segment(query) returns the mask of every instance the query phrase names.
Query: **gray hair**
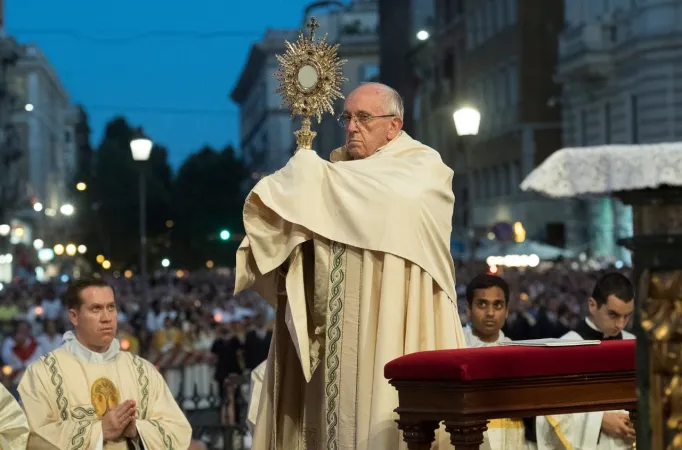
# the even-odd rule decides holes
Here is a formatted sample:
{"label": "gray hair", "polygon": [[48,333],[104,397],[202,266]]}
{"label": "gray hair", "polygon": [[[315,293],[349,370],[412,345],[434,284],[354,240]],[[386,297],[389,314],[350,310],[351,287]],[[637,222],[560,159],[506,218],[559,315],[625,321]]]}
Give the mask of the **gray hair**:
{"label": "gray hair", "polygon": [[400,94],[394,89],[387,85],[376,82],[365,82],[360,85],[372,85],[377,87],[384,91],[383,100],[387,109],[387,113],[395,116],[403,120],[404,118],[404,103]]}

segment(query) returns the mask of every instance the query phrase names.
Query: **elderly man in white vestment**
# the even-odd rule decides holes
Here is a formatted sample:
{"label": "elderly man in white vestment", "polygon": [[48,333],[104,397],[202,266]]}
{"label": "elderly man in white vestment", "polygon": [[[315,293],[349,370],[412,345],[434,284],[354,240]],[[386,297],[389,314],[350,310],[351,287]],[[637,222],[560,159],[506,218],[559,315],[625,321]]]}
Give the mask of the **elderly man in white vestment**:
{"label": "elderly man in white vestment", "polygon": [[19,404],[9,391],[0,383],[0,450],[25,450],[27,446],[29,431],[28,423],[25,415]]}
{"label": "elderly man in white vestment", "polygon": [[31,430],[28,448],[38,450],[91,449],[95,450],[136,449],[156,450],[187,449],[190,444],[192,430],[161,375],[151,363],[135,355],[120,350],[119,342],[115,337],[117,329],[117,312],[113,289],[105,282],[97,279],[72,282],[63,298],[75,332],[66,332],[63,347],[47,354],[29,366],[20,382],[19,391]]}
{"label": "elderly man in white vestment", "polygon": [[[330,449],[383,450],[406,448],[396,424],[397,393],[383,376],[384,365],[393,359],[412,352],[466,347],[456,304],[454,265],[449,250],[453,209],[452,170],[443,163],[438,153],[402,132],[403,104],[395,90],[375,82],[359,86],[347,98],[339,120],[346,132],[346,145],[332,152],[330,163],[311,150],[300,147],[285,167],[260,181],[248,196],[243,210],[246,236],[237,253],[237,292],[252,286],[278,310],[256,417],[252,449],[257,450],[307,450]],[[450,448],[448,434],[439,430],[435,447]]]}

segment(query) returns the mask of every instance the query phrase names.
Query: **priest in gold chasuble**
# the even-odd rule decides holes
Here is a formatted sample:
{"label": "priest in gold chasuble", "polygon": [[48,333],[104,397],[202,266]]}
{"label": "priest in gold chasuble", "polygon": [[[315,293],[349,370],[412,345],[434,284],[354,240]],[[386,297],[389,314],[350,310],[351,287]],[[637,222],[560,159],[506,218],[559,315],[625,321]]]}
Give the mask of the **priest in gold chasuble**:
{"label": "priest in gold chasuble", "polygon": [[19,385],[19,392],[30,428],[28,448],[38,450],[110,450],[121,449],[174,450],[187,449],[190,444],[192,430],[161,375],[151,363],[135,355],[121,350],[116,335],[117,316],[113,290],[105,282],[98,280],[73,281],[64,297],[75,331],[65,333],[63,346],[47,354],[28,367]]}
{"label": "priest in gold chasuble", "polygon": [[[247,197],[243,213],[246,236],[237,253],[236,291],[254,287],[278,311],[260,398],[250,400],[257,403],[252,450],[392,450],[406,448],[396,422],[397,392],[383,376],[384,365],[394,358],[417,351],[466,347],[456,304],[454,264],[449,249],[453,209],[452,170],[443,163],[438,152],[409,137],[402,129],[403,105],[399,94],[383,84],[367,83],[349,94],[339,121],[346,131],[346,145],[332,153],[331,162],[325,161],[299,139],[299,148],[284,168],[261,180]],[[434,448],[450,448],[449,437],[441,427]]]}

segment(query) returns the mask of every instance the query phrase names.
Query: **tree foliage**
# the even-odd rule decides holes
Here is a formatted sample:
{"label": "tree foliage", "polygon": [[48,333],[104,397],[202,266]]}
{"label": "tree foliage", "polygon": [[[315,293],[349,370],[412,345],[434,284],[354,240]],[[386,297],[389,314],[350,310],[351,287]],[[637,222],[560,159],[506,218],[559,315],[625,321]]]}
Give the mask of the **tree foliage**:
{"label": "tree foliage", "polygon": [[[232,147],[217,151],[209,147],[205,147],[198,152],[190,156],[179,169],[175,182],[174,196],[177,215],[173,239],[174,253],[179,255],[181,261],[191,267],[199,267],[209,260],[221,265],[233,265],[239,235],[243,233],[242,212],[244,198],[241,194],[241,185],[249,173],[241,160],[237,158]],[[219,239],[219,234],[224,228],[232,234],[231,239],[225,242]]]}
{"label": "tree foliage", "polygon": [[[168,163],[168,151],[163,147],[155,144],[148,162],[143,163],[134,161],[130,150],[130,142],[140,130],[133,127],[121,116],[108,122],[104,136],[94,155],[92,168],[89,174],[79,174],[80,181],[87,182],[88,190],[78,193],[79,231],[84,235],[80,242],[86,242],[90,250],[87,255],[93,259],[98,254],[103,254],[112,264],[113,269],[138,271],[140,252],[139,206],[140,171],[144,169],[147,192],[147,229],[149,270],[159,268],[161,259],[170,258],[174,267],[193,269],[204,267],[209,259],[217,265],[234,265],[239,235],[243,233],[242,218],[243,197],[241,187],[249,173],[231,146],[219,151],[206,146],[188,157],[175,175]],[[222,229],[230,230],[232,240],[225,242],[218,238]]]}
{"label": "tree foliage", "polygon": [[145,173],[147,192],[147,232],[150,254],[149,262],[153,264],[159,257],[160,250],[156,244],[166,231],[165,222],[172,214],[172,172],[167,160],[167,150],[161,146],[154,146],[150,158],[147,162],[134,162],[130,149],[130,142],[136,135],[137,130],[129,126],[125,119],[119,117],[114,119],[108,124],[103,138],[94,156],[92,175],[87,193],[86,204],[90,205],[89,219],[93,222],[95,244],[92,248],[96,248],[117,268],[127,268],[138,269],[140,243],[139,210],[140,206],[139,183],[141,170]]}

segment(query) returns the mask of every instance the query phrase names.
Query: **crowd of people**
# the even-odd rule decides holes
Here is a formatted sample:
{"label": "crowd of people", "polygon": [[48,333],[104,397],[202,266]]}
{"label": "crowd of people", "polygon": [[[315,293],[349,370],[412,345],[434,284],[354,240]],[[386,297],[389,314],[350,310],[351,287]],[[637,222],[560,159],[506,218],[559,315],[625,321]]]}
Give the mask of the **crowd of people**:
{"label": "crowd of people", "polygon": [[[119,318],[118,337],[123,349],[140,355],[156,363],[174,350],[204,354],[204,358],[197,362],[204,366],[221,399],[225,400],[227,381],[236,376],[246,380],[250,371],[267,358],[274,312],[256,293],[248,291],[234,296],[234,280],[231,274],[208,271],[180,277],[159,277],[151,279],[147,284],[136,278],[111,278],[106,280],[115,288]],[[575,328],[585,314],[587,300],[597,279],[605,272],[615,270],[611,267],[596,268],[570,263],[547,263],[535,268],[494,268],[495,272],[506,280],[510,289],[509,316],[502,331],[512,340],[558,337]],[[10,390],[16,387],[22,372],[31,362],[62,344],[62,334],[72,328],[62,297],[67,283],[57,282],[30,285],[20,282],[5,285],[0,293],[0,321],[2,380]],[[465,291],[470,279],[489,267],[459,262],[456,267],[459,310],[463,323],[468,323]],[[245,422],[245,398],[232,399],[233,406],[224,420],[228,424],[239,425]],[[167,381],[173,392],[182,393],[181,383],[168,375]],[[629,276],[628,268],[619,271]]]}
{"label": "crowd of people", "polygon": [[[252,291],[233,297],[234,282],[232,277],[211,272],[181,278],[173,277],[154,278],[146,285],[136,278],[112,278],[107,280],[116,290],[119,321],[117,336],[123,349],[140,355],[155,362],[172,350],[204,353],[203,363],[209,362],[214,368],[214,380],[221,393],[224,382],[229,376],[251,370],[267,357],[270,336],[269,325],[274,311]],[[62,334],[72,328],[68,312],[63,304],[62,297],[67,283],[59,282],[29,285],[19,282],[5,285],[0,294],[0,333],[2,341],[0,356],[5,384],[11,387],[16,384],[21,373],[31,362],[62,344]]]}
{"label": "crowd of people", "polygon": [[[119,312],[119,337],[125,349],[150,359],[175,347],[212,351],[216,356],[218,382],[235,373],[252,369],[267,357],[270,326],[275,311],[253,292],[245,292],[233,297],[234,281],[231,275],[203,272],[180,278],[166,277],[152,279],[147,286],[135,278],[112,278],[108,280],[116,289]],[[574,263],[558,263],[530,269],[515,268],[497,269],[510,286],[510,313],[504,332],[514,340],[559,336],[575,326],[585,312],[586,301],[599,275],[614,268],[596,270],[585,267],[576,267]],[[61,282],[28,285],[20,282],[6,285],[0,293],[0,334],[3,338],[0,356],[5,373],[17,370],[61,344],[61,335],[72,327],[60,297],[66,285]],[[469,280],[483,269],[478,265],[458,262],[456,270],[459,310],[463,323],[467,323],[464,291]],[[629,276],[628,268],[619,271]]]}

